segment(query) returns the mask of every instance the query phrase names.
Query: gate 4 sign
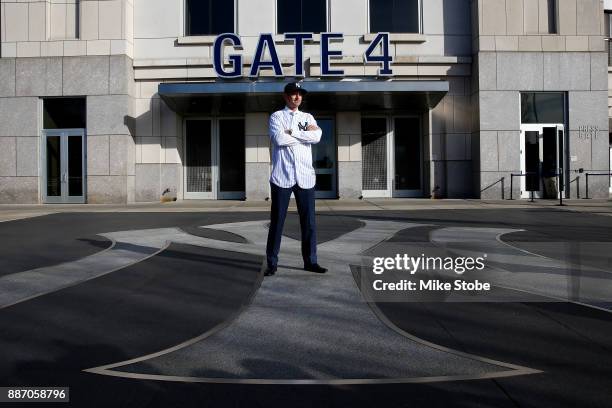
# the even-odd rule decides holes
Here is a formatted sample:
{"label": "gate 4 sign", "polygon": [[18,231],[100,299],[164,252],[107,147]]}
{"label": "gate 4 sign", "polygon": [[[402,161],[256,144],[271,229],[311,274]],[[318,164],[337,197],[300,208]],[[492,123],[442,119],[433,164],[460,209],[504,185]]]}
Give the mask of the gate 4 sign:
{"label": "gate 4 sign", "polygon": [[[237,78],[243,76],[243,60],[244,56],[240,53],[231,52],[226,55],[226,48],[230,48],[234,51],[243,50],[242,42],[239,36],[233,33],[224,33],[217,37],[213,46],[213,63],[216,74],[222,78]],[[272,34],[266,33],[260,35],[248,75],[250,77],[258,77],[262,69],[270,69],[275,77],[284,77],[283,70]],[[391,65],[393,58],[390,54],[389,39],[389,33],[378,33],[369,45],[363,54],[364,64],[373,63],[379,64],[378,76],[393,76]],[[320,69],[322,77],[344,76],[344,71],[340,69],[331,69],[331,59],[342,59],[342,49],[331,49],[332,42],[343,42],[343,33],[324,32],[320,34]],[[313,33],[285,33],[283,42],[293,43],[294,49],[295,77],[305,77],[304,62],[304,43],[313,41]]]}

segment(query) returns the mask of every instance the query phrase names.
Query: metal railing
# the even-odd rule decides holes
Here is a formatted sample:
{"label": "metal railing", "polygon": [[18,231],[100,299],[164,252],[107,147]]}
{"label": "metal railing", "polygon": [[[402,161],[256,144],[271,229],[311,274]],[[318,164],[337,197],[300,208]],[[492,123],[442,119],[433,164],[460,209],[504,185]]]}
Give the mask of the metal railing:
{"label": "metal railing", "polygon": [[[580,177],[578,174],[575,179],[570,181],[570,185],[575,182],[576,184],[576,198],[579,199],[580,199]],[[571,188],[570,186],[570,190],[571,192]]]}
{"label": "metal railing", "polygon": [[[564,180],[564,175],[563,170],[564,169],[560,168],[558,173],[549,173],[545,175],[547,176],[556,178],[556,187],[559,200],[559,206],[564,206],[563,201],[563,194],[565,189]],[[513,193],[514,177],[521,177],[534,176],[543,177],[544,175],[536,172],[529,172],[525,173],[511,173],[510,188],[510,200],[513,200]],[[530,189],[530,202],[534,202],[534,191]],[[579,180],[577,184],[579,187]],[[578,176],[575,180],[579,179]]]}
{"label": "metal railing", "polygon": [[[582,199],[590,199],[589,194],[589,178],[595,176],[601,176],[612,177],[612,172],[608,173],[587,173],[585,175],[585,195]],[[510,196],[509,200],[514,200],[513,194],[514,178],[516,177],[539,176],[541,174],[530,172],[532,173],[511,173],[510,178]],[[558,192],[564,191],[563,178],[563,172],[552,174],[549,175],[556,177],[557,183],[557,188]],[[580,186],[580,175],[579,175],[569,182],[570,187],[574,182],[576,185],[576,198],[581,199]],[[502,200],[504,196],[503,190],[504,178],[486,188],[488,188],[500,182],[502,185]],[[563,205],[563,194],[559,194],[560,205]],[[530,201],[533,201],[533,191],[530,191]]]}
{"label": "metal railing", "polygon": [[[532,172],[528,172],[526,173],[511,173],[510,184],[510,200],[513,200],[513,193],[514,177],[520,177],[535,176],[539,176],[539,174],[537,173]],[[533,203],[533,191],[531,191],[531,200]]]}
{"label": "metal railing", "polygon": [[489,189],[498,184],[501,184],[501,199],[504,200],[505,200],[505,177],[501,177],[500,179],[489,185],[480,191],[481,194],[485,191]]}

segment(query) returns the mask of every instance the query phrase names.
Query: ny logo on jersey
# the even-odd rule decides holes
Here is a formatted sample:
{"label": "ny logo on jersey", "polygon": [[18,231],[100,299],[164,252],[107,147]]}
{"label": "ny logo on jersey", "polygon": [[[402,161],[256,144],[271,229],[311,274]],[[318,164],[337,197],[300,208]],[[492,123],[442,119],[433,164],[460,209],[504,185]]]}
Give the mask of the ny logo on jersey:
{"label": "ny logo on jersey", "polygon": [[301,123],[298,123],[298,127],[300,131],[306,131],[308,126],[308,122],[306,122],[302,125]]}

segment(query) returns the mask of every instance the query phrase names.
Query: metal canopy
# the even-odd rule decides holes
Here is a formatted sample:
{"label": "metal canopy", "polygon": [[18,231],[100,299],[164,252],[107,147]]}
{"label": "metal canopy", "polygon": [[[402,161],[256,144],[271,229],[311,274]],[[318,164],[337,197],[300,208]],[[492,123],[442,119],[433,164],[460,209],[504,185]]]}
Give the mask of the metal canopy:
{"label": "metal canopy", "polygon": [[[303,105],[304,110],[319,111],[416,111],[421,112],[435,107],[449,89],[448,81],[398,81],[364,80],[357,81],[341,80],[332,81],[324,80],[303,81],[304,88],[309,91]],[[181,114],[234,114],[248,112],[270,112],[283,107],[284,103],[280,96],[287,81],[273,81],[237,82],[226,81],[222,82],[194,83],[161,83],[157,92],[170,108]]]}

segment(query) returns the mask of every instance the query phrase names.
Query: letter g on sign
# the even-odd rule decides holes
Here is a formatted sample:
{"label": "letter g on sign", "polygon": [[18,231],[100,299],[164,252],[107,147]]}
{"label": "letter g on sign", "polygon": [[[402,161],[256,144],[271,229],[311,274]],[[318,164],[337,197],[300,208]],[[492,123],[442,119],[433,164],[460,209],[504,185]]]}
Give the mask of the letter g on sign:
{"label": "letter g on sign", "polygon": [[243,66],[242,55],[234,54],[227,56],[233,68],[227,72],[224,68],[224,58],[223,51],[225,42],[230,42],[234,49],[242,50],[242,46],[240,38],[235,33],[225,33],[219,35],[214,42],[213,49],[214,56],[213,61],[214,70],[219,77],[226,78],[236,78],[242,76],[242,70]]}

